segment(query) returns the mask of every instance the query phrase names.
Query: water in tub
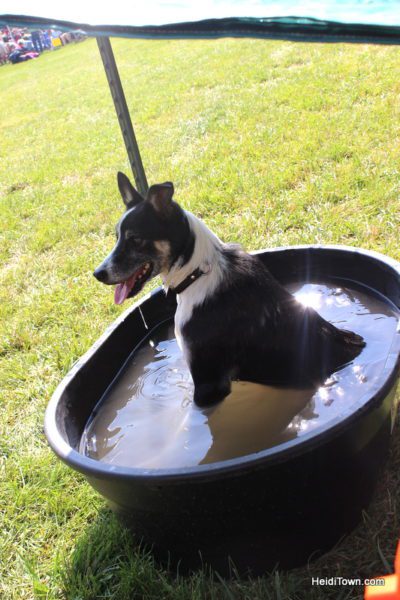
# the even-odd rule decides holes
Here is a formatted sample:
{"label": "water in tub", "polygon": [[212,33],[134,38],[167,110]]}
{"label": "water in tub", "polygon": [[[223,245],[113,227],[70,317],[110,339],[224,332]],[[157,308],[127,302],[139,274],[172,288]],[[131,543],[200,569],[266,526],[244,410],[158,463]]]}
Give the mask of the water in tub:
{"label": "water in tub", "polygon": [[91,457],[114,465],[145,468],[178,468],[221,461],[258,452],[289,441],[313,431],[338,417],[343,417],[372,390],[383,368],[398,325],[398,311],[385,298],[358,285],[337,282],[294,284],[288,288],[299,301],[314,308],[325,318],[340,328],[352,330],[365,337],[366,346],[354,361],[335,373],[320,388],[307,390],[278,388],[242,381],[233,382],[231,394],[222,402],[212,408],[200,409],[193,404],[193,384],[188,368],[175,340],[172,322],[157,327],[131,357],[98,404],[89,420],[81,440],[81,452]]}

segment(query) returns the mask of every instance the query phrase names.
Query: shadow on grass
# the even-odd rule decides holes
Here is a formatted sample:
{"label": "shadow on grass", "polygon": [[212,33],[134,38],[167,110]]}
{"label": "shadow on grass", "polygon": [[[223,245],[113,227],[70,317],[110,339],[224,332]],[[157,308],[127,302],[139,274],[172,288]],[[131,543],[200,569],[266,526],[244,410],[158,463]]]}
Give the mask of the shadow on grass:
{"label": "shadow on grass", "polygon": [[144,549],[129,531],[123,527],[108,508],[101,509],[95,522],[91,524],[77,541],[73,554],[62,570],[61,577],[64,597],[69,600],[94,600],[100,598],[111,598],[115,600],[158,599],[179,599],[230,598],[220,589],[213,590],[215,581],[213,574],[199,571],[188,578],[183,578],[178,574],[174,575],[162,568],[156,562],[150,551]]}
{"label": "shadow on grass", "polygon": [[281,582],[279,573],[274,573],[269,577],[242,580],[235,578],[226,581],[216,572],[206,569],[200,570],[184,576],[178,572],[174,573],[160,566],[150,551],[144,549],[129,531],[122,526],[110,510],[104,508],[99,511],[96,521],[91,524],[77,541],[72,555],[60,569],[61,596],[67,600],[96,600],[106,598],[114,600],[223,600],[250,599],[255,600],[300,599],[300,596],[290,593],[288,588],[296,589],[296,581],[289,576],[288,580]]}

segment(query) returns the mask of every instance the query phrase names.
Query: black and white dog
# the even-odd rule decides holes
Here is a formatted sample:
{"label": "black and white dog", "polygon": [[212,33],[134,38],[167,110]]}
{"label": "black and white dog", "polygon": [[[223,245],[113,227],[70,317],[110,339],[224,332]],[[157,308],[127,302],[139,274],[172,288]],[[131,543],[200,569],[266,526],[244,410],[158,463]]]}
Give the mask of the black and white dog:
{"label": "black and white dog", "polygon": [[354,333],[338,329],[318,315],[316,311],[299,303],[283,286],[276,281],[256,255],[247,254],[237,246],[224,244],[195,216],[181,208],[173,199],[174,188],[171,182],[151,186],[145,199],[138,193],[124,174],[118,172],[118,186],[127,209],[117,225],[117,244],[93,274],[98,280],[109,285],[115,285],[115,303],[120,304],[127,298],[137,295],[148,280],[160,274],[166,289],[174,290],[177,295],[177,308],[175,316],[175,335],[189,366],[195,386],[194,401],[198,406],[206,406],[221,400],[229,394],[232,380],[238,379],[273,385],[306,387],[320,384],[333,372],[356,357],[364,345],[362,338]]}

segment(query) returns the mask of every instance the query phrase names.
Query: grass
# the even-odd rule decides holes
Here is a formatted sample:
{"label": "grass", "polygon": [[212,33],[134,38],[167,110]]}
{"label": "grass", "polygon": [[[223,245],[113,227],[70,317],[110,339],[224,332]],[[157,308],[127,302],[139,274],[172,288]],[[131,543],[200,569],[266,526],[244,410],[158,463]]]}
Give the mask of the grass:
{"label": "grass", "polygon": [[[125,532],[83,478],[60,463],[48,448],[42,431],[45,406],[60,379],[122,309],[113,305],[110,291],[96,283],[90,273],[113,245],[114,225],[123,208],[116,190],[116,170],[130,171],[95,41],[90,41],[41,56],[37,61],[0,68],[1,121],[0,210],[1,421],[0,442],[1,478],[0,597],[9,600],[39,598],[77,600],[185,599],[317,600],[362,599],[362,587],[311,586],[311,577],[370,577],[390,572],[399,530],[400,445],[398,425],[394,431],[389,462],[380,479],[373,502],[359,527],[330,553],[302,569],[286,573],[277,570],[258,579],[223,581],[214,573],[199,572],[187,579],[165,573]],[[249,40],[147,42],[116,40],[114,47],[149,181],[173,180],[182,205],[200,215],[222,239],[241,242],[248,249],[303,243],[342,243],[374,249],[400,259],[398,236],[400,223],[399,200],[400,84],[399,51],[396,47],[298,44]]]}

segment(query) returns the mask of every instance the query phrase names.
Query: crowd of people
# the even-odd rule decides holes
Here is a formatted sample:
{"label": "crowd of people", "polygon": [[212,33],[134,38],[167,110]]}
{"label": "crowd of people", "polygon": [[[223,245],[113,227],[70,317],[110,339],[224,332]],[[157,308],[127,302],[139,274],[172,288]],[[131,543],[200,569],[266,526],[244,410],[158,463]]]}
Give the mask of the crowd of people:
{"label": "crowd of people", "polygon": [[14,64],[26,61],[37,57],[45,51],[60,47],[74,41],[80,41],[86,38],[86,33],[80,30],[67,32],[63,32],[51,29],[44,30],[23,28],[3,28],[0,33],[0,65],[4,65],[8,62]]}

